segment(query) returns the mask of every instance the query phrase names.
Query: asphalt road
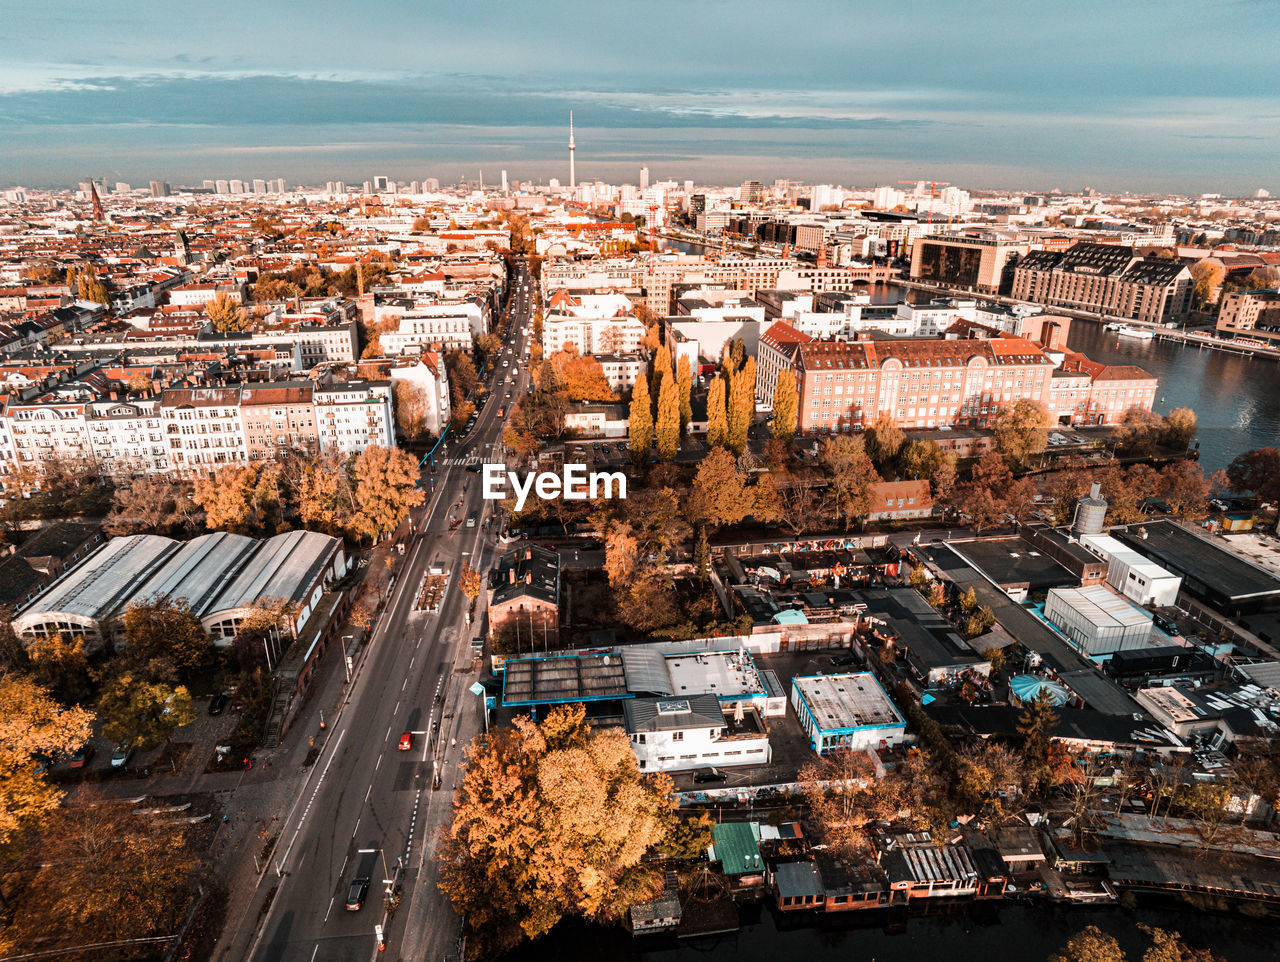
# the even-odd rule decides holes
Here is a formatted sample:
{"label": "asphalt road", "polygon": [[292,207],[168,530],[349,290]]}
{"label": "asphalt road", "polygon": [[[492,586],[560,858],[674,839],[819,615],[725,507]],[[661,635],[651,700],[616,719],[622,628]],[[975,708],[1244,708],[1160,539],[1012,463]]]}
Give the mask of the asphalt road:
{"label": "asphalt road", "polygon": [[[457,951],[461,923],[438,889],[430,850],[434,832],[450,819],[451,797],[461,753],[482,723],[479,700],[469,689],[477,679],[470,643],[475,631],[467,620],[469,601],[456,585],[456,575],[467,562],[484,572],[494,552],[494,531],[485,525],[493,504],[482,499],[479,475],[465,470],[467,459],[498,460],[503,423],[496,411],[518,399],[528,382],[522,329],[532,316],[533,285],[523,293],[524,276],[514,277],[508,340],[519,375],[499,363],[473,431],[437,453],[435,474],[423,471],[430,501],[418,511],[392,598],[376,628],[338,716],[331,721],[323,749],[286,818],[273,855],[276,870],[264,872],[259,888],[278,886],[261,923],[250,917],[238,933],[223,933],[221,959],[272,962],[333,962],[377,958],[440,959]],[[444,563],[454,577],[438,614],[414,609],[414,601],[423,575],[431,562]],[[348,911],[344,904],[353,878],[370,878],[369,893],[359,911]],[[385,878],[399,882],[403,898],[390,919],[384,908]],[[377,952],[375,925],[385,926],[386,953]],[[413,732],[413,750],[397,749],[402,732]],[[478,516],[474,528],[464,522],[473,511]]]}

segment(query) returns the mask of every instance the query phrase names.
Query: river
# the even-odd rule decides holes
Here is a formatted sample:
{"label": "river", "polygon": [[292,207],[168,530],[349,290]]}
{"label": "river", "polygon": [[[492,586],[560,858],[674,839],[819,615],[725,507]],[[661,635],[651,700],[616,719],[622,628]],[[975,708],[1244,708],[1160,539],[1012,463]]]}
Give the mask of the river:
{"label": "river", "polygon": [[1189,945],[1208,948],[1227,962],[1254,962],[1275,957],[1280,924],[1199,912],[1166,904],[1128,911],[1117,907],[1061,907],[1017,904],[956,907],[953,914],[914,918],[892,932],[859,918],[821,919],[812,927],[801,926],[787,918],[781,930],[772,911],[765,909],[758,921],[731,935],[684,941],[670,939],[660,942],[633,939],[619,928],[594,928],[575,923],[562,925],[545,938],[510,955],[505,962],[689,962],[784,962],[791,959],[807,962],[1046,962],[1077,931],[1092,924],[1116,937],[1130,962],[1138,962],[1150,941],[1136,926],[1140,923],[1179,932]]}

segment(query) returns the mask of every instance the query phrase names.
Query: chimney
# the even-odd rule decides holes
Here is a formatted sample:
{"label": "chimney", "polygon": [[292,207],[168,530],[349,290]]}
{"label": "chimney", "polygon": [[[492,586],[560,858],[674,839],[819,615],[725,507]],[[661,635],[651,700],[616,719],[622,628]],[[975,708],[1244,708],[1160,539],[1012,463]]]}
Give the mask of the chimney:
{"label": "chimney", "polygon": [[1091,484],[1090,491],[1090,498],[1096,500],[1100,499],[1100,482],[1095,481]]}
{"label": "chimney", "polygon": [[514,585],[516,578],[516,574],[514,566],[509,569],[509,583]]}

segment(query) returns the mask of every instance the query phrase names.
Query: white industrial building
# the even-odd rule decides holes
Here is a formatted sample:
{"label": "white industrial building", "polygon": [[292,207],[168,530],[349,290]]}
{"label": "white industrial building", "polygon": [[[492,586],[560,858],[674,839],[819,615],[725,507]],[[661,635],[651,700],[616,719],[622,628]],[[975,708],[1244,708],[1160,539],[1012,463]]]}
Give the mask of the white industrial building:
{"label": "white industrial building", "polygon": [[1081,535],[1079,543],[1091,553],[1108,562],[1107,583],[1117,591],[1141,605],[1158,607],[1175,606],[1182,579],[1107,534]]}
{"label": "white industrial building", "polygon": [[1117,651],[1149,647],[1152,630],[1152,616],[1106,586],[1094,585],[1089,587],[1049,589],[1044,611],[1044,617],[1085,654],[1091,656],[1108,655]]}
{"label": "white industrial building", "polygon": [[856,751],[898,745],[905,737],[905,720],[871,671],[839,674],[796,677],[792,680],[791,704],[815,751],[824,754],[841,749]]}
{"label": "white industrial building", "polygon": [[260,540],[219,531],[184,542],[153,535],[136,535],[111,539],[33,599],[12,622],[15,633],[26,640],[58,633],[83,637],[90,652],[109,640],[120,641],[123,616],[131,605],[168,599],[184,601],[218,643],[229,644],[243,618],[255,604],[266,599],[280,599],[298,606],[293,628],[300,631],[319,602],[326,586],[347,574],[348,562],[340,539],[309,531],[295,531]]}
{"label": "white industrial building", "polygon": [[684,771],[708,767],[768,764],[771,760],[771,751],[767,733],[756,712],[740,708],[727,713],[714,693],[677,698],[635,698],[622,702],[626,729],[640,769],[644,771]]}

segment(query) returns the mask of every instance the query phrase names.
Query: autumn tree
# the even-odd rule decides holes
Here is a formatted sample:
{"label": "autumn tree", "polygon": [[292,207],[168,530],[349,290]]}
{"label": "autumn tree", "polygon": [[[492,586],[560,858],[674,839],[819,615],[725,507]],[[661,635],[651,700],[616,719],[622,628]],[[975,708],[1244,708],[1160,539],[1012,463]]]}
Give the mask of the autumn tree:
{"label": "autumn tree", "polygon": [[246,310],[228,295],[220,292],[213,300],[205,303],[204,310],[215,330],[222,333],[241,332],[250,330],[252,326],[251,320]]}
{"label": "autumn tree", "polygon": [[1023,753],[1029,762],[1043,760],[1047,751],[1052,732],[1058,723],[1059,718],[1053,700],[1053,696],[1046,690],[1042,689],[1034,698],[1025,703],[1016,723],[1016,730],[1022,738]]}
{"label": "autumn tree", "polygon": [[889,414],[880,414],[866,431],[867,450],[877,466],[884,466],[893,460],[906,442],[906,436]]}
{"label": "autumn tree", "polygon": [[1179,452],[1187,450],[1195,436],[1198,428],[1197,418],[1194,411],[1189,408],[1175,408],[1164,415],[1164,432],[1161,440],[1164,445]]}
{"label": "autumn tree", "polygon": [[913,479],[933,479],[945,460],[937,443],[931,440],[908,442],[899,453],[900,468],[902,474]]}
{"label": "autumn tree", "polygon": [[1030,456],[1041,452],[1047,447],[1050,418],[1047,408],[1038,401],[1024,398],[1000,410],[993,423],[993,434],[997,450],[1009,460],[1019,464],[1025,463]]}
{"label": "autumn tree", "polygon": [[729,439],[726,391],[724,378],[718,373],[711,383],[708,392],[707,414],[708,424],[706,439],[709,448],[726,447]]}
{"label": "autumn tree", "polygon": [[213,653],[213,646],[199,619],[192,611],[185,600],[160,598],[152,601],[131,604],[126,610],[123,621],[124,633],[127,643],[126,655],[132,665],[144,665],[156,658],[168,658],[185,677],[192,677],[208,664]]}
{"label": "autumn tree", "polygon": [[602,366],[595,357],[560,352],[548,359],[556,368],[560,381],[568,395],[573,401],[604,402],[616,400],[616,396],[609,384]]}
{"label": "autumn tree", "polygon": [[651,398],[656,401],[661,395],[663,381],[672,377],[673,373],[670,351],[665,343],[659,345],[651,365],[649,389]]}
{"label": "autumn tree", "polygon": [[971,481],[961,487],[957,505],[969,518],[969,522],[976,533],[996,524],[1007,509],[1006,493],[1013,483],[1013,475],[1003,457],[994,450],[988,450],[974,466]]}
{"label": "autumn tree", "polygon": [[772,402],[773,410],[772,431],[773,437],[785,443],[791,443],[797,431],[798,400],[794,374],[787,370],[779,372],[775,386]]}
{"label": "autumn tree", "polygon": [[1280,447],[1264,447],[1248,451],[1236,457],[1228,466],[1226,470],[1231,483],[1239,492],[1253,492],[1261,501],[1280,501]]}
{"label": "autumn tree", "polygon": [[543,936],[565,915],[598,920],[614,919],[661,888],[660,877],[641,860],[670,833],[675,806],[669,778],[665,774],[640,775],[627,735],[619,729],[591,730],[581,706],[556,706],[540,724],[523,717],[471,744],[455,800],[453,821],[444,832],[435,856],[440,862],[440,887],[466,922],[470,940],[479,954],[495,958],[524,940]]}
{"label": "autumn tree", "polygon": [[714,449],[701,462],[694,480],[691,501],[691,514],[714,526],[736,525],[750,515],[754,506],[755,498],[738,466],[733,455],[722,449]]}
{"label": "autumn tree", "polygon": [[426,431],[426,420],[428,409],[425,389],[419,385],[407,380],[402,379],[393,382],[393,398],[395,422],[402,436],[411,441],[417,441]]}
{"label": "autumn tree", "polygon": [[422,503],[426,495],[418,486],[419,476],[416,460],[402,449],[371,446],[361,451],[351,463],[350,469],[356,507],[347,529],[350,536],[375,542],[392,533],[405,520],[411,508]]}
{"label": "autumn tree", "polygon": [[190,517],[192,504],[185,486],[163,478],[148,476],[133,479],[113,489],[111,511],[104,522],[104,531],[112,537],[141,533],[170,534],[185,525]]}
{"label": "autumn tree", "polygon": [[1207,515],[1210,484],[1204,475],[1203,470],[1196,461],[1179,460],[1167,464],[1161,471],[1161,495],[1174,517],[1195,520]]}
{"label": "autumn tree", "polygon": [[631,461],[638,465],[644,463],[647,459],[654,432],[648,384],[645,378],[639,377],[635,385],[629,411],[629,449]]}
{"label": "autumn tree", "polygon": [[700,528],[697,537],[694,548],[693,561],[696,576],[702,581],[706,581],[710,575],[711,563],[710,546],[704,528]]}
{"label": "autumn tree", "polygon": [[675,457],[679,445],[680,435],[678,387],[673,377],[664,377],[660,389],[656,435],[658,456],[661,460],[670,461]]}
{"label": "autumn tree", "polygon": [[687,355],[680,357],[676,378],[679,407],[680,430],[682,435],[687,431],[692,418],[691,394],[692,390],[692,374],[689,360]]}
{"label": "autumn tree", "polygon": [[341,535],[350,523],[356,509],[355,494],[345,458],[335,451],[329,451],[310,461],[300,473],[297,479],[299,517],[303,524],[333,535]]}
{"label": "autumn tree", "polygon": [[1124,954],[1115,938],[1103,932],[1091,924],[1070,938],[1065,948],[1051,957],[1049,962],[1126,962]]}
{"label": "autumn tree", "polygon": [[892,790],[891,782],[878,783],[875,765],[867,752],[839,749],[806,764],[798,772],[798,780],[811,813],[827,845],[838,853],[847,857],[865,855],[872,850],[866,827],[875,820],[895,818],[902,802]]}
{"label": "autumn tree", "polygon": [[31,678],[0,673],[0,846],[7,846],[19,832],[40,825],[56,810],[60,795],[37,770],[37,757],[50,758],[78,750],[91,736],[92,714],[80,707],[65,708]]}
{"label": "autumn tree", "polygon": [[736,455],[740,455],[746,450],[750,428],[754,420],[755,406],[754,390],[755,386],[756,366],[754,358],[747,358],[741,369],[735,371],[730,377],[727,413],[728,447]]}
{"label": "autumn tree", "polygon": [[188,825],[171,817],[135,814],[132,806],[87,789],[80,790],[74,805],[60,809],[36,839],[27,882],[13,897],[15,912],[3,938],[14,946],[51,948],[168,935],[178,927],[185,905],[184,888],[197,860],[187,844]]}
{"label": "autumn tree", "polygon": [[92,268],[87,266],[76,275],[76,295],[79,300],[97,303],[106,306],[110,306],[110,295],[107,287]]}
{"label": "autumn tree", "polygon": [[103,721],[103,734],[115,742],[141,748],[149,748],[167,741],[176,729],[193,721],[197,715],[187,687],[151,677],[143,670],[126,670],[115,675],[104,684],[99,702],[99,712]]}
{"label": "autumn tree", "polygon": [[258,480],[258,469],[250,465],[224,465],[212,474],[200,477],[195,482],[192,500],[205,511],[205,525],[210,530],[222,530],[239,533],[247,533],[251,528],[252,497]]}
{"label": "autumn tree", "polygon": [[830,480],[830,493],[836,517],[843,519],[846,529],[852,519],[865,518],[871,511],[871,485],[878,483],[881,479],[868,455],[862,438],[841,434],[830,437],[823,443],[819,456]]}
{"label": "autumn tree", "polygon": [[473,601],[477,598],[483,586],[483,580],[479,572],[469,564],[465,564],[459,578],[459,585],[465,596]]}
{"label": "autumn tree", "polygon": [[1194,286],[1194,300],[1197,307],[1203,309],[1213,300],[1216,291],[1225,278],[1225,268],[1222,262],[1216,258],[1208,257],[1199,261],[1190,268],[1191,275]]}

